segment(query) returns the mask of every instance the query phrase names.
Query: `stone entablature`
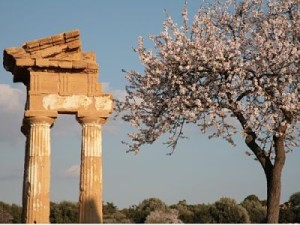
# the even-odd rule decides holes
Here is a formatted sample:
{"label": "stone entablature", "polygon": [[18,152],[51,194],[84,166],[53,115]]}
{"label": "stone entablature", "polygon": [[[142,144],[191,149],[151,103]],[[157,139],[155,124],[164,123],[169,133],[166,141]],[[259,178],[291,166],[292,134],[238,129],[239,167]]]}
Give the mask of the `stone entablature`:
{"label": "stone entablature", "polygon": [[46,111],[52,111],[51,114],[58,113],[77,113],[84,114],[84,112],[91,112],[98,113],[102,117],[108,117],[112,110],[113,105],[111,95],[103,93],[101,84],[98,81],[98,67],[95,54],[91,52],[82,52],[81,47],[80,34],[77,29],[72,31],[63,33],[49,37],[27,42],[19,48],[8,48],[4,50],[4,60],[3,64],[6,70],[11,72],[14,77],[14,82],[22,82],[28,87],[28,97],[26,107],[26,113]]}
{"label": "stone entablature", "polygon": [[78,122],[82,125],[82,141],[79,207],[79,223],[92,223],[103,222],[102,215],[102,127],[113,110],[113,99],[110,94],[102,92],[102,85],[98,82],[99,76],[99,67],[97,63],[95,54],[91,52],[82,52],[79,29],[27,42],[18,48],[8,48],[4,50],[4,59],[3,64],[5,69],[13,74],[13,82],[23,82],[27,88],[27,97],[23,122],[21,129],[26,138],[25,164],[23,186],[23,222],[32,223],[49,223],[50,203],[50,157],[51,153],[50,142],[50,131],[58,114],[75,114]]}
{"label": "stone entablature", "polygon": [[88,53],[81,52],[81,47],[80,34],[79,29],[67,32],[56,35],[27,42],[18,48],[14,47],[5,49],[4,54],[4,65],[5,69],[11,72],[15,75],[15,82],[22,81],[23,79],[23,75],[19,74],[16,69],[32,67],[35,70],[39,70],[39,68],[60,69],[70,69],[90,71],[97,73],[98,67],[94,52],[86,52]]}

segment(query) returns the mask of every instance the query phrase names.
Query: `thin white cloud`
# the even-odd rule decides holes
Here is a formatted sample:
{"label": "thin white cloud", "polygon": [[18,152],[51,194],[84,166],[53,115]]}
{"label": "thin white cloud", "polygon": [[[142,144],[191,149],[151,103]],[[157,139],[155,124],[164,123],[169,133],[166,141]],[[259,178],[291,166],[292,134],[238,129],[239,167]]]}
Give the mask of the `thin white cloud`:
{"label": "thin white cloud", "polygon": [[78,164],[74,165],[73,165],[64,171],[63,176],[65,178],[71,178],[78,177],[80,174],[80,165]]}
{"label": "thin white cloud", "polygon": [[24,140],[21,138],[24,138],[20,130],[22,123],[23,116],[24,112],[24,107],[26,99],[26,93],[25,86],[20,86],[20,88],[14,88],[7,84],[0,84],[0,122],[1,120],[0,127],[0,143],[3,142],[13,145],[17,144],[17,140]]}
{"label": "thin white cloud", "polygon": [[120,100],[124,100],[126,95],[126,93],[125,89],[114,89],[109,85],[111,84],[107,82],[103,82],[102,85],[104,93],[105,92],[112,94],[114,99]]}
{"label": "thin white cloud", "polygon": [[25,88],[21,89],[14,88],[7,84],[0,84],[0,111],[3,112],[13,112],[21,110],[23,107],[24,109],[25,101],[26,97]]}

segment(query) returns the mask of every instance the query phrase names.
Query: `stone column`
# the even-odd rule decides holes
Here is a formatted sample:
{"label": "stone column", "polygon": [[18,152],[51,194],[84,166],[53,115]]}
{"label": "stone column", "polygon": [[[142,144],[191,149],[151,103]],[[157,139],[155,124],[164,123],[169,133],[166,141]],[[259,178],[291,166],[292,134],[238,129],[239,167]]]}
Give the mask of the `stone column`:
{"label": "stone column", "polygon": [[102,208],[102,125],[105,121],[105,119],[99,118],[84,117],[76,118],[82,126],[81,165],[80,174],[80,186],[79,209],[79,223],[103,223]]}
{"label": "stone column", "polygon": [[50,117],[42,116],[38,116],[36,117],[28,117],[24,119],[24,122],[21,130],[26,136],[25,168],[24,169],[23,192],[23,204],[22,221],[28,223],[49,223],[50,209],[50,198],[49,194],[50,190],[50,129],[55,119]]}

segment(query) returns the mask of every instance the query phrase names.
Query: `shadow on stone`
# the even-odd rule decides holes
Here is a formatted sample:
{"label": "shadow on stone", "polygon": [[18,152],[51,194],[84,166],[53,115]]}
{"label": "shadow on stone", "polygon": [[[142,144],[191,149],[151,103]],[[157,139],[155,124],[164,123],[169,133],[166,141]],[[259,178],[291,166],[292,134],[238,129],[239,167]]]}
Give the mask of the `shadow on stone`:
{"label": "shadow on stone", "polygon": [[102,202],[100,205],[95,202],[95,200],[89,200],[82,203],[81,204],[83,205],[79,205],[81,213],[79,220],[79,223],[103,223],[102,216],[101,217],[102,207]]}

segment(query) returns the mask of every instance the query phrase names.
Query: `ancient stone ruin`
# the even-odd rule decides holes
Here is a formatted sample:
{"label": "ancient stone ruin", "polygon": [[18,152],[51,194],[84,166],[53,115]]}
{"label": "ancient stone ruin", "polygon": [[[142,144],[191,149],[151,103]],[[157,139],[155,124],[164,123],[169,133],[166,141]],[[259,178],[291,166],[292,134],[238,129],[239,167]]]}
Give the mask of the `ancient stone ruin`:
{"label": "ancient stone ruin", "polygon": [[48,37],[27,42],[18,48],[8,48],[4,50],[4,68],[13,74],[13,82],[23,82],[27,89],[27,97],[23,122],[21,130],[26,137],[25,165],[23,187],[23,221],[27,223],[49,223],[50,205],[50,156],[51,152],[50,143],[50,130],[53,125],[58,114],[74,114],[82,127],[81,167],[80,172],[79,223],[97,223],[102,222],[102,126],[113,111],[113,100],[111,95],[102,92],[102,87],[98,80],[99,69],[94,52],[82,52],[79,29],[71,31]]}

